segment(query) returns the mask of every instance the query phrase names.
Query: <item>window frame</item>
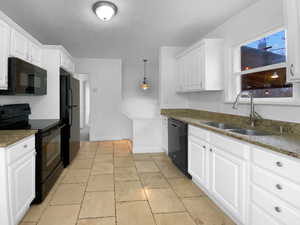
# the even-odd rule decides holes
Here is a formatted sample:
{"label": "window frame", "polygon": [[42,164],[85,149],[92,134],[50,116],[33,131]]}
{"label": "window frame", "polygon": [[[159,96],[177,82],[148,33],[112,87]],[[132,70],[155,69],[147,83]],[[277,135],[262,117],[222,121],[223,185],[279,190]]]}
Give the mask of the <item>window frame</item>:
{"label": "window frame", "polygon": [[[229,57],[229,61],[231,62],[229,75],[230,77],[226,86],[225,103],[233,103],[236,97],[241,89],[241,76],[246,74],[281,68],[283,67],[287,68],[288,62],[269,65],[252,69],[241,71],[241,54],[240,50],[241,46],[245,45],[252,42],[281,31],[284,30],[287,35],[287,29],[284,27],[278,27],[270,30],[266,32],[261,33],[252,38],[235,45],[230,48]],[[283,105],[300,105],[300,84],[293,83],[293,97],[281,97],[259,98],[255,98],[255,103],[258,104]],[[241,98],[240,103],[244,104],[248,104],[250,100],[249,99]],[[287,43],[286,44],[286,50],[288,56],[288,54]],[[288,40],[286,37],[286,43]],[[285,58],[288,60],[288,57]]]}

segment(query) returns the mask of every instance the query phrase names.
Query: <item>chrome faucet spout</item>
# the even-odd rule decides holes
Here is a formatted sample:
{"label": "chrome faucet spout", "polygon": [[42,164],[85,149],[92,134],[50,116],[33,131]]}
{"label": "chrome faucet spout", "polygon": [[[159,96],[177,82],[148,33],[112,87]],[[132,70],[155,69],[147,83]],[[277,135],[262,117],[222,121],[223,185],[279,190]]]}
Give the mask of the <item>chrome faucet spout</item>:
{"label": "chrome faucet spout", "polygon": [[237,96],[235,102],[233,104],[232,108],[234,109],[238,109],[239,101],[240,101],[240,97],[246,97],[250,98],[250,108],[249,121],[252,127],[254,127],[257,120],[262,119],[262,117],[255,111],[254,96],[253,92],[251,91],[247,92],[241,91]]}

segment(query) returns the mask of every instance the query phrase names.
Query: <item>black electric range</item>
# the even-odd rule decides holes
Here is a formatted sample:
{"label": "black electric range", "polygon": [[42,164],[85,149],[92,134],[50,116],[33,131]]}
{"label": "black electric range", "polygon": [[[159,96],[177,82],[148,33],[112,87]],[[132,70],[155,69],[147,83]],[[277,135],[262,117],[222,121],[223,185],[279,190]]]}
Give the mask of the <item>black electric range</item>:
{"label": "black electric range", "polygon": [[36,195],[33,203],[41,203],[45,198],[53,186],[63,170],[61,140],[61,131],[64,126],[61,123],[59,119],[29,120],[29,115],[32,113],[28,104],[16,104],[14,105],[8,105],[0,106],[0,129],[5,130],[17,130],[15,129],[24,130],[24,129],[39,130],[36,134],[36,142],[35,146],[37,155],[36,156]]}

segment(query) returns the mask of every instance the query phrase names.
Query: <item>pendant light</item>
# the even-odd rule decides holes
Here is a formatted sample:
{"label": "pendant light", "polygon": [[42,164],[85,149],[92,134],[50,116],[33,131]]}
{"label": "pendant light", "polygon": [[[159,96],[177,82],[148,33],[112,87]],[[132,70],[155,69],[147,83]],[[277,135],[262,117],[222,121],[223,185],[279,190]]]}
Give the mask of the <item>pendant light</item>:
{"label": "pendant light", "polygon": [[144,64],[144,76],[142,84],[141,83],[140,87],[142,90],[146,90],[150,88],[150,86],[147,80],[146,75],[146,65],[148,61],[149,60],[145,59],[143,60]]}

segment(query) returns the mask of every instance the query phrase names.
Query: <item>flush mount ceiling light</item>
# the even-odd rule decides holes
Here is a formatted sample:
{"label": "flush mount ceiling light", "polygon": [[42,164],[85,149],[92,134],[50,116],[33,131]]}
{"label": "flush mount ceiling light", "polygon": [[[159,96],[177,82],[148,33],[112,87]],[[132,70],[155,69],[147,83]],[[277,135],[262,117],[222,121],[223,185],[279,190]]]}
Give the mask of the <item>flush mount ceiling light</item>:
{"label": "flush mount ceiling light", "polygon": [[105,22],[110,20],[117,14],[118,10],[117,6],[113,3],[108,1],[98,1],[100,2],[96,2],[93,6],[93,10],[96,15],[103,21],[105,21]]}
{"label": "flush mount ceiling light", "polygon": [[142,90],[146,90],[150,88],[150,86],[147,80],[146,75],[146,65],[148,61],[149,60],[145,59],[143,60],[144,64],[144,78],[142,84],[141,83],[140,87]]}

